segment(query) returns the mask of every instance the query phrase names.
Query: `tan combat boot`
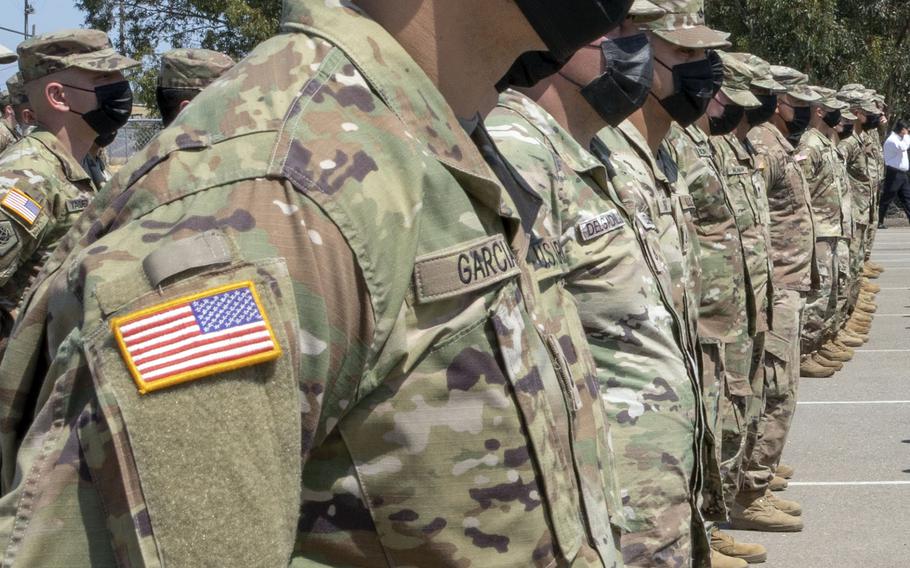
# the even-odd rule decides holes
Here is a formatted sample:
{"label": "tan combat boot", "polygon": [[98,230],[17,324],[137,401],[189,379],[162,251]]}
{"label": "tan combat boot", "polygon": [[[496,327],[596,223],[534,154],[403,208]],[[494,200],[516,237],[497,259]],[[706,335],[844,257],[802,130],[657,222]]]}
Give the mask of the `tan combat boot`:
{"label": "tan combat boot", "polygon": [[843,329],[850,333],[857,336],[865,342],[871,329],[871,325],[850,320],[844,325]]}
{"label": "tan combat boot", "polygon": [[788,480],[778,475],[775,475],[769,485],[769,489],[772,491],[785,491],[788,487]]}
{"label": "tan combat boot", "polygon": [[765,498],[769,500],[775,508],[789,515],[798,517],[801,516],[802,512],[801,504],[795,501],[778,498],[768,489],[765,494]]}
{"label": "tan combat boot", "polygon": [[819,355],[830,361],[845,362],[850,361],[854,356],[850,353],[845,351],[829,349],[827,346],[823,346],[817,353]]}
{"label": "tan combat boot", "polygon": [[830,345],[835,347],[839,351],[845,352],[851,355],[851,358],[855,353],[855,351],[841,342],[837,339],[835,339],[828,342],[826,346]]}
{"label": "tan combat boot", "polygon": [[744,560],[730,557],[712,549],[710,559],[710,564],[712,568],[746,568],[749,564]]}
{"label": "tan combat boot", "polygon": [[873,271],[882,272],[884,271],[884,267],[881,265],[877,263],[868,260],[864,262],[864,267],[867,267]]}
{"label": "tan combat boot", "polygon": [[788,479],[792,478],[795,473],[795,469],[791,466],[781,463],[776,467],[775,471],[775,475],[783,478]]}
{"label": "tan combat boot", "polygon": [[836,371],[836,369],[824,366],[820,364],[812,357],[808,357],[801,362],[800,370],[800,374],[802,377],[815,378],[827,378],[833,376]]}
{"label": "tan combat boot", "polygon": [[766,548],[758,544],[744,543],[738,542],[731,536],[714,527],[710,534],[710,544],[712,551],[717,552],[725,556],[742,560],[750,564],[766,562],[767,556]]}
{"label": "tan combat boot", "polygon": [[864,343],[863,339],[852,334],[842,329],[838,334],[837,339],[839,342],[848,347],[854,348],[861,347]]}
{"label": "tan combat boot", "polygon": [[878,285],[868,281],[864,281],[861,286],[862,290],[872,294],[876,294],[881,291],[881,287]]}
{"label": "tan combat boot", "polygon": [[873,320],[873,317],[867,313],[862,312],[857,305],[857,310],[855,310],[851,316],[851,320],[855,322],[862,323],[871,324]]}
{"label": "tan combat boot", "polygon": [[870,266],[865,266],[863,270],[862,275],[867,278],[874,279],[879,277],[884,270],[875,270],[869,267]]}
{"label": "tan combat boot", "polygon": [[804,528],[801,518],[790,515],[779,510],[765,497],[764,493],[741,493],[737,496],[730,513],[731,527],[738,530],[750,530],[766,532],[799,532]]}
{"label": "tan combat boot", "polygon": [[819,353],[817,351],[812,357],[815,362],[822,366],[833,369],[837,371],[841,370],[843,366],[843,362],[828,359]]}

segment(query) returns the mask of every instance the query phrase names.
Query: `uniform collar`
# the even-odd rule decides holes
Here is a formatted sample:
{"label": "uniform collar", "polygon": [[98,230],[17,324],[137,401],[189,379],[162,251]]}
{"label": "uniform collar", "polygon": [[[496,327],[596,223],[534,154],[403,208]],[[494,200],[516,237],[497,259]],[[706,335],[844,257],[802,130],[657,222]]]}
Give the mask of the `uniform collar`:
{"label": "uniform collar", "polygon": [[564,163],[575,172],[588,174],[600,170],[605,177],[606,173],[605,166],[572,137],[545,109],[525,95],[510,89],[500,95],[499,106],[506,108],[520,115],[537,128],[548,140],[553,150]]}
{"label": "uniform collar", "polygon": [[514,208],[504,190],[436,86],[413,59],[387,31],[349,2],[327,1],[285,0],[282,30],[302,32],[323,38],[344,52],[374,91],[399,119],[410,133],[444,166],[451,171],[465,190],[477,200],[507,217],[514,217]]}
{"label": "uniform collar", "polygon": [[643,160],[645,160],[650,168],[652,173],[656,180],[665,184],[670,183],[662,169],[659,165],[647,142],[636,127],[629,121],[625,119],[617,128],[623,135]]}
{"label": "uniform collar", "polygon": [[71,182],[78,182],[89,181],[91,184],[91,179],[82,166],[63,145],[54,134],[40,127],[39,127],[27,136],[38,142],[42,145],[59,160],[65,176]]}

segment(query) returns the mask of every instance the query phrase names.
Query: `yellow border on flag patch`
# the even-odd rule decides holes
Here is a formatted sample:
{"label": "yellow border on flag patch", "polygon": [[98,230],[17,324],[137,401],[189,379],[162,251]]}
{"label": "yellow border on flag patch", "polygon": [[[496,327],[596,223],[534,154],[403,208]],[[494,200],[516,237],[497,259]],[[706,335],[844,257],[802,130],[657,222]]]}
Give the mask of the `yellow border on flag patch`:
{"label": "yellow border on flag patch", "polygon": [[[215,374],[274,360],[283,354],[253,281],[245,281],[215,288],[199,293],[182,297],[123,316],[112,318],[110,324],[123,359],[127,366],[140,393],[145,394]],[[214,364],[210,366],[181,373],[159,381],[147,382],[141,379],[141,374],[128,351],[120,327],[136,320],[171,308],[177,305],[248,286],[259,310],[274,346],[272,351],[252,355],[227,362]]]}
{"label": "yellow border on flag patch", "polygon": [[[43,207],[36,201],[22,191],[15,187],[10,187],[0,204],[4,206],[9,211],[13,213],[29,224],[29,226],[34,225]],[[35,219],[31,220],[18,211],[7,205],[7,201],[9,194],[14,192],[18,194],[28,201],[34,204],[38,208],[39,212],[36,214]]]}

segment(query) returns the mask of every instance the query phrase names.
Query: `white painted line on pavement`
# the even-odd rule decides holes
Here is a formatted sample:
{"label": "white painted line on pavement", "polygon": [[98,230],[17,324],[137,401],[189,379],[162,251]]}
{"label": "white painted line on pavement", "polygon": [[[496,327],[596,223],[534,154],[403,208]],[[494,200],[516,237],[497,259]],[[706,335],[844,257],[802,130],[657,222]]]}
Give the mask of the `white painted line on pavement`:
{"label": "white painted line on pavement", "polygon": [[840,482],[796,482],[790,481],[787,485],[791,487],[796,486],[882,486],[905,485],[910,485],[910,481],[876,481]]}
{"label": "white painted line on pavement", "polygon": [[882,287],[881,289],[882,291],[887,290],[910,290],[910,287]]}
{"label": "white painted line on pavement", "polygon": [[875,313],[874,316],[877,317],[910,317],[910,313],[906,314],[883,314]]}
{"label": "white painted line on pavement", "polygon": [[910,404],[910,400],[896,400],[884,401],[880,400],[878,401],[798,401],[796,405],[832,405],[873,404],[877,405],[886,404]]}
{"label": "white painted line on pavement", "polygon": [[855,350],[855,353],[887,353],[906,352],[910,351],[910,349],[867,349],[859,348]]}

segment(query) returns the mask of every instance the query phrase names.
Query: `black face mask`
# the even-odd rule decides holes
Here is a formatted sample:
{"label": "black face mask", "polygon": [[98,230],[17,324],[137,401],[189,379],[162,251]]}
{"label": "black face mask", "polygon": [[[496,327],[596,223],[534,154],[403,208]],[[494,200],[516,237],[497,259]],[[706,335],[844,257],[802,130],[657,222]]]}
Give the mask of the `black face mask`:
{"label": "black face mask", "polygon": [[504,77],[497,83],[496,88],[500,93],[511,87],[531,87],[546,78],[558,72],[565,64],[567,60],[558,60],[547,52],[534,51],[522,54],[516,61]]}
{"label": "black face mask", "polygon": [[709,117],[709,126],[711,135],[725,135],[734,131],[740,123],[745,114],[745,109],[741,106],[733,104],[725,105],[722,115],[718,117]]}
{"label": "black face mask", "polygon": [[515,0],[518,6],[545,44],[547,49],[555,60],[566,61],[580,48],[615,28],[625,19],[634,0],[563,0],[559,2],[548,0]]}
{"label": "black face mask", "polygon": [[841,113],[838,109],[837,111],[831,111],[827,112],[823,118],[823,122],[829,127],[834,128],[840,123],[841,117]]}
{"label": "black face mask", "polygon": [[870,114],[866,116],[864,127],[867,129],[875,129],[879,127],[880,121],[880,114]]}
{"label": "black face mask", "polygon": [[647,35],[641,34],[604,41],[600,47],[602,51],[607,71],[580,90],[581,94],[606,122],[613,126],[617,126],[644,104],[651,89],[653,77],[653,53]]}
{"label": "black face mask", "polygon": [[793,121],[786,122],[789,134],[788,133],[788,138],[791,142],[795,140],[798,141],[808,128],[811,121],[811,107],[793,107],[794,117]]}
{"label": "black face mask", "polygon": [[842,140],[848,138],[852,136],[854,131],[854,123],[843,124],[842,131],[839,135]]}
{"label": "black face mask", "polygon": [[684,128],[690,126],[706,112],[709,103],[716,93],[716,80],[712,56],[719,58],[716,53],[710,51],[705,59],[676,65],[671,68],[667,66],[659,60],[657,62],[672,72],[674,84],[674,94],[659,101],[672,118]]}
{"label": "black face mask", "polygon": [[89,92],[94,92],[98,103],[98,108],[85,113],[81,113],[71,110],[75,114],[81,116],[86,123],[99,135],[95,141],[101,148],[109,144],[114,140],[110,136],[126,124],[132,112],[133,102],[132,90],[128,81],[122,81],[106,85],[98,86],[94,90],[68,85],[63,86]]}
{"label": "black face mask", "polygon": [[746,110],[747,119],[750,125],[755,126],[769,121],[776,111],[778,103],[778,99],[776,95],[755,95],[761,103],[760,107],[753,109]]}

